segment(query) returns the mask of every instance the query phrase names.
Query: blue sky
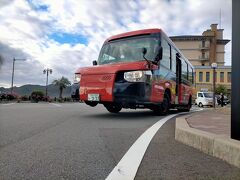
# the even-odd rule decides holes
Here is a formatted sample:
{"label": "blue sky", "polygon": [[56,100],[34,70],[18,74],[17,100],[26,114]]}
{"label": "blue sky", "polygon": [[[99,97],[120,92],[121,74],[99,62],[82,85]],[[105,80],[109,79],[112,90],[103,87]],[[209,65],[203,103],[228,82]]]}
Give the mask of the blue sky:
{"label": "blue sky", "polygon": [[[14,84],[18,86],[25,84],[45,84],[45,77],[42,73],[43,68],[53,68],[53,73],[50,77],[49,83],[54,79],[64,76],[68,78],[72,81],[75,70],[79,67],[91,65],[92,61],[97,59],[99,51],[105,39],[112,35],[129,31],[147,28],[162,28],[169,36],[178,35],[200,35],[205,30],[210,28],[210,24],[215,23],[219,23],[219,12],[222,8],[222,28],[224,28],[224,38],[231,39],[231,0],[203,0],[199,1],[193,0],[147,0],[123,0],[119,1],[115,0],[11,0],[0,0],[0,52],[5,60],[0,70],[0,86],[10,87],[11,81],[12,58],[25,58],[25,61],[16,61]],[[226,47],[226,65],[231,64],[231,42]]]}
{"label": "blue sky", "polygon": [[38,11],[48,11],[49,6],[48,6],[43,3],[41,4],[40,2],[40,5],[37,1],[33,0],[26,0],[29,4],[29,6],[33,9],[31,10]]}
{"label": "blue sky", "polygon": [[59,32],[55,32],[51,34],[48,37],[48,38],[53,40],[61,44],[68,44],[72,45],[81,44],[87,44],[88,42],[88,38],[85,36],[79,35],[79,34],[63,33]]}

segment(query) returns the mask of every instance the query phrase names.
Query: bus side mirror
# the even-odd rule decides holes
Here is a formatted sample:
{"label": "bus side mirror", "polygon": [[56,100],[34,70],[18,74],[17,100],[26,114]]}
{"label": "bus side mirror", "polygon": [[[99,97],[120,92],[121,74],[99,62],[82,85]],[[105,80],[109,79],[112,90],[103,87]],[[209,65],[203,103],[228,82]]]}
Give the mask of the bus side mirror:
{"label": "bus side mirror", "polygon": [[143,56],[145,56],[147,52],[147,50],[144,46],[142,49]]}
{"label": "bus side mirror", "polygon": [[157,54],[155,58],[155,62],[157,63],[161,60],[162,60],[163,53],[163,49],[160,45],[157,50]]}
{"label": "bus side mirror", "polygon": [[96,66],[97,65],[97,61],[95,60],[92,62],[93,66]]}

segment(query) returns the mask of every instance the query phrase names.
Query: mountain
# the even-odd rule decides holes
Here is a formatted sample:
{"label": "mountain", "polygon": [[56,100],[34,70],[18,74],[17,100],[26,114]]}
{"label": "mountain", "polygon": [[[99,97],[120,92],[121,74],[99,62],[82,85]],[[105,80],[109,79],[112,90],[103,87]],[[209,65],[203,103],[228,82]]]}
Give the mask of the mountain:
{"label": "mountain", "polygon": [[[19,95],[24,96],[22,95],[27,95],[27,96],[31,95],[32,91],[36,90],[40,90],[44,92],[45,95],[46,90],[46,86],[36,85],[27,84],[19,87],[15,87],[13,88],[13,92]],[[59,89],[58,87],[51,84],[52,85],[48,85],[48,96],[53,97],[59,97]],[[71,95],[71,85],[63,90],[63,97],[70,97]],[[8,88],[0,87],[0,92],[5,93],[9,93],[11,92],[11,88]]]}

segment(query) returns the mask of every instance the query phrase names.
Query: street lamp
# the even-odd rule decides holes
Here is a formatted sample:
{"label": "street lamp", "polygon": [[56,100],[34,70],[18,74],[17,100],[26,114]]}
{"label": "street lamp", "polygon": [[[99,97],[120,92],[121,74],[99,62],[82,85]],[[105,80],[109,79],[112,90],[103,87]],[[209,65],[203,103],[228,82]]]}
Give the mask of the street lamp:
{"label": "street lamp", "polygon": [[47,74],[46,83],[46,97],[47,99],[48,91],[48,75],[51,74],[52,74],[52,69],[46,68],[48,69],[44,69],[43,72],[43,74]]}
{"label": "street lamp", "polygon": [[13,92],[13,85],[14,75],[15,61],[18,60],[27,60],[25,59],[21,59],[13,58],[13,62],[12,75],[11,88],[11,95]]}
{"label": "street lamp", "polygon": [[212,63],[211,66],[213,69],[213,106],[215,109],[215,101],[216,103],[215,97],[215,93],[216,79],[216,75],[215,71],[216,73],[217,63]]}

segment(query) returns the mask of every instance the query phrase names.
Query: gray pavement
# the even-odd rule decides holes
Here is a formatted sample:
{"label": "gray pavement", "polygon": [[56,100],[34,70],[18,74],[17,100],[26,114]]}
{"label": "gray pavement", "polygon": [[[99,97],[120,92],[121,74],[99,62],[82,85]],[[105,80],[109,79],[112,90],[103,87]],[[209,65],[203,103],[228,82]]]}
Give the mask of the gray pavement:
{"label": "gray pavement", "polygon": [[231,114],[231,110],[230,107],[219,107],[215,109],[211,108],[212,109],[205,109],[204,111],[194,114],[186,119],[190,127],[205,131],[211,133],[219,135],[223,135],[229,137],[230,137]]}
{"label": "gray pavement", "polygon": [[[152,112],[148,110],[124,110],[118,114],[110,114],[100,105],[94,108],[78,103],[61,104],[29,103],[21,103],[17,104],[5,105],[0,104],[0,179],[105,179],[129,148],[146,129],[163,117],[161,116],[154,116]],[[153,178],[160,179],[191,179],[210,177],[215,178],[221,177],[226,179],[240,177],[239,169],[233,167],[222,161],[204,154],[192,148],[179,143],[174,140],[174,119],[171,120],[162,127],[152,141],[141,164],[137,174],[136,179],[149,179]]]}
{"label": "gray pavement", "polygon": [[147,179],[154,180],[161,179],[166,180],[185,179],[219,179],[230,180],[228,179],[239,180],[240,178],[240,169],[233,166],[219,159],[203,153],[195,148],[185,145],[175,140],[175,121],[173,120],[167,122],[158,132],[153,139],[144,157],[140,166],[136,177],[135,178],[136,180]]}
{"label": "gray pavement", "polygon": [[124,111],[118,115],[108,113],[101,105],[95,108],[91,108],[83,104],[76,103],[74,104],[60,104],[60,107],[52,104],[39,104],[15,104],[7,106],[0,106],[0,112],[1,116],[0,121],[0,176],[4,179],[58,179],[62,178],[67,179],[105,179],[110,172],[132,144],[145,130],[159,119],[159,117],[153,117],[151,111]]}
{"label": "gray pavement", "polygon": [[189,115],[185,117],[181,117],[176,119],[175,134],[175,139],[183,143],[193,147],[202,151],[203,152],[223,160],[234,166],[240,168],[240,141],[231,139],[230,135],[231,113],[231,107],[219,107],[213,110],[213,108]]}

